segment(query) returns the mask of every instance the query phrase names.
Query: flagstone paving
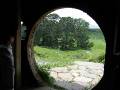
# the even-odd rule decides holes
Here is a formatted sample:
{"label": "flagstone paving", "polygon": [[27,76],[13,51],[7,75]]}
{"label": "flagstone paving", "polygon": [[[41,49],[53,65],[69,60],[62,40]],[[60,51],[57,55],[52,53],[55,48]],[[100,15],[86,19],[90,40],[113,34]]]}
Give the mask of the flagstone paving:
{"label": "flagstone paving", "polygon": [[[89,62],[75,61],[73,64],[65,67],[59,67],[53,68],[49,70],[50,74],[55,80],[54,84],[58,85],[59,86],[63,87],[67,90],[91,90],[91,88],[93,88],[101,79],[103,75],[104,69],[104,64],[100,63]],[[88,89],[85,88],[90,88]]]}

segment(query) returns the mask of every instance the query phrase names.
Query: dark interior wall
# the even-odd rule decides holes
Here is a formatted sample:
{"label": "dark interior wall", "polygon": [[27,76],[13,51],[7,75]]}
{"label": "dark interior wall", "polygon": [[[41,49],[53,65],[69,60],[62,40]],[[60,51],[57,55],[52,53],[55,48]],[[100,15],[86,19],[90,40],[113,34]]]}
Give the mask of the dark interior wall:
{"label": "dark interior wall", "polygon": [[83,0],[85,1],[79,0],[41,0],[41,3],[40,0],[31,0],[33,1],[27,0],[23,0],[21,3],[21,18],[27,27],[27,36],[25,40],[23,41],[22,42],[22,85],[25,86],[36,85],[37,83],[33,75],[28,62],[27,57],[27,47],[26,47],[29,34],[31,29],[35,23],[39,18],[41,16],[47,12],[53,9],[64,7],[71,7],[76,8],[82,10],[90,15],[98,24],[102,30],[105,36],[107,46],[106,51],[106,55],[105,68],[104,75],[101,81],[94,89],[95,90],[118,90],[117,88],[119,87],[118,83],[117,83],[119,79],[119,62],[120,55],[115,55],[113,51],[114,51],[114,34],[116,31],[115,27],[119,27],[120,27],[119,24],[116,26],[116,16],[120,17],[119,12],[119,6],[118,2],[112,1],[108,1],[108,2],[104,0],[105,1],[99,0],[99,1],[97,0],[93,2],[90,0],[89,1]]}
{"label": "dark interior wall", "polygon": [[[18,17],[17,10],[18,12],[17,7],[17,1],[13,0],[14,2],[14,3],[10,1],[5,1],[5,0],[1,2],[0,3],[0,41],[1,39],[2,38],[3,40],[4,38],[3,39],[2,37],[6,36],[6,37],[10,35],[15,35],[16,29],[17,31],[18,24],[17,15]],[[6,33],[7,32],[9,33]]]}
{"label": "dark interior wall", "polygon": [[[13,1],[8,0],[4,0],[0,2],[0,44],[2,44],[7,41],[8,41],[10,36],[12,36],[16,37],[16,35],[18,28],[18,22],[19,24],[18,18],[19,14],[18,16],[18,4],[17,0],[11,0]],[[15,86],[16,86],[19,84],[16,82],[18,77],[17,78],[17,73],[20,71],[16,72],[17,69],[16,68],[17,68],[16,63],[17,62],[16,53],[17,49],[16,48],[16,39],[15,37],[15,41],[13,45],[13,53],[15,57],[14,60],[15,66],[14,64],[16,70],[15,71]]]}

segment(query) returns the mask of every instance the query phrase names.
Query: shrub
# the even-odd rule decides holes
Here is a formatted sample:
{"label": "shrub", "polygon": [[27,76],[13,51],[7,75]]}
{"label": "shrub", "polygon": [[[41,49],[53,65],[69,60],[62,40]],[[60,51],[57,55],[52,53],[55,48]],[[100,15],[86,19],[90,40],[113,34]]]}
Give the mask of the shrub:
{"label": "shrub", "polygon": [[101,55],[97,58],[97,62],[102,63],[104,63],[105,59],[105,55],[103,54]]}

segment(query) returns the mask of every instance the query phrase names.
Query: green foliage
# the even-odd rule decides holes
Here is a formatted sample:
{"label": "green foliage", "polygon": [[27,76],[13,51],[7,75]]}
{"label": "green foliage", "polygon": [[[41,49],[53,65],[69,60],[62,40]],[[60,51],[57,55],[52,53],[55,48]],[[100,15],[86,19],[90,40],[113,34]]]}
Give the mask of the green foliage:
{"label": "green foliage", "polygon": [[43,80],[50,86],[53,86],[54,82],[55,81],[53,77],[51,77],[49,72],[48,71],[49,68],[41,66],[39,66],[38,71],[38,72]]}
{"label": "green foliage", "polygon": [[36,26],[36,31],[34,37],[34,43],[35,45],[44,46],[52,48],[58,48],[62,50],[72,50],[77,48],[90,49],[94,45],[93,43],[89,41],[88,29],[89,23],[82,19],[74,19],[70,17],[60,17],[56,14],[49,14],[40,22],[39,23],[37,27]]}
{"label": "green foliage", "polygon": [[95,40],[97,39],[92,39],[92,40],[94,44],[94,46],[90,49],[92,50],[75,49],[77,50],[64,50],[64,51],[62,50],[49,48],[37,46],[34,46],[34,49],[36,62],[40,62],[43,61],[47,62],[47,64],[43,64],[43,67],[51,68],[54,67],[61,67],[72,64],[72,62],[77,61],[81,61],[85,60],[83,61],[87,60],[85,61],[97,62],[104,63],[104,59],[102,59],[102,54],[104,57],[105,51],[105,42],[103,40],[99,39]]}
{"label": "green foliage", "polygon": [[103,54],[99,56],[98,55],[97,62],[102,63],[100,62],[104,63],[105,59],[105,55]]}
{"label": "green foliage", "polygon": [[[57,49],[49,48],[38,46],[34,46],[35,57],[36,61],[40,62],[40,60],[48,62],[48,63],[50,67],[63,66],[70,64],[74,61],[77,60],[75,61],[80,60],[86,60],[96,62],[100,62],[100,60],[98,57],[101,57],[103,55],[104,57],[105,51],[105,46],[106,48],[105,41],[103,38],[103,34],[98,32],[95,33],[97,34],[93,34],[93,32],[91,32],[89,33],[90,37],[90,42],[93,42],[94,46],[89,50],[79,49],[79,48],[72,50],[63,50],[65,51]],[[101,62],[105,63],[103,61],[101,59]]]}

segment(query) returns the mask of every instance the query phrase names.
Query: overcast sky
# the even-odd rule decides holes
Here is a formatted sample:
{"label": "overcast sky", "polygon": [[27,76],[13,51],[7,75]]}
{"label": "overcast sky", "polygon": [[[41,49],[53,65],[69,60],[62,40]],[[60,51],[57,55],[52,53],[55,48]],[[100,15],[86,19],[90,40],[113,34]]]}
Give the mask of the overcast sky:
{"label": "overcast sky", "polygon": [[91,28],[99,28],[98,24],[86,13],[80,10],[72,8],[61,8],[63,9],[59,9],[52,12],[50,13],[55,13],[59,15],[61,17],[65,17],[69,16],[73,18],[82,18],[86,21],[89,22],[90,25],[88,26]]}

